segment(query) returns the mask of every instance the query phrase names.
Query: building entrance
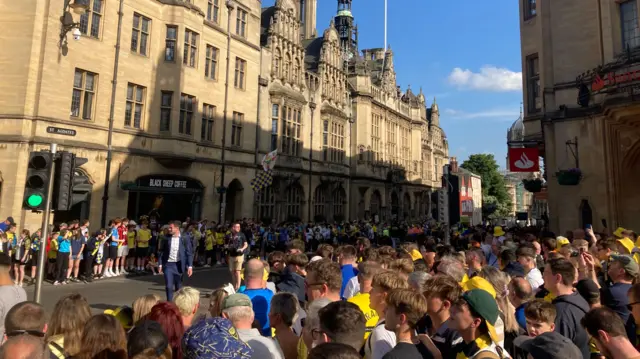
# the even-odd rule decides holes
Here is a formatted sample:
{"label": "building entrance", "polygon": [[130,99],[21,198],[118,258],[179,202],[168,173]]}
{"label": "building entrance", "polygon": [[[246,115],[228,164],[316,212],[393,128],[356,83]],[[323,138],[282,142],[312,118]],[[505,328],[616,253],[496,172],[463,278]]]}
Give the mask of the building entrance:
{"label": "building entrance", "polygon": [[163,225],[169,221],[176,220],[184,221],[188,217],[195,220],[200,220],[202,206],[203,186],[199,181],[188,177],[169,175],[150,175],[140,177],[133,183],[128,186],[129,193],[127,217],[137,221],[143,215],[149,216],[151,221]]}

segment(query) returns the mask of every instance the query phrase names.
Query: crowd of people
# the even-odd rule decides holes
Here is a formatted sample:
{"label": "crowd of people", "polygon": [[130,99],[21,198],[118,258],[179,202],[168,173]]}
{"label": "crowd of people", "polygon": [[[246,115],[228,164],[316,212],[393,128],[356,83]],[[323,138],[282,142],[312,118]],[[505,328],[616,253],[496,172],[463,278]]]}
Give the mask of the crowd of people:
{"label": "crowd of people", "polygon": [[[42,241],[42,230],[38,229],[32,232],[28,229],[19,230],[12,216],[0,223],[0,253],[11,254],[14,281],[18,286],[31,285],[35,283],[40,250],[45,250],[46,266],[46,279],[55,285],[63,285],[72,282],[91,282],[97,279],[128,275],[159,274],[160,240],[171,233],[169,222],[162,225],[144,215],[137,222],[126,218],[115,218],[109,222],[107,228],[91,231],[89,220],[77,220],[50,226],[46,241]],[[372,224],[365,222],[331,224],[275,223],[266,224],[250,219],[241,221],[241,232],[247,245],[244,255],[265,257],[267,253],[284,248],[291,239],[305,239],[314,250],[322,242],[343,243],[361,234],[370,239],[387,240],[391,244],[398,238],[404,238],[407,234],[414,236],[423,233],[423,225]],[[197,267],[225,266],[229,255],[229,244],[233,231],[233,223],[218,223],[205,220],[195,221],[189,218],[177,224],[185,238],[190,241],[193,254],[193,265]]]}
{"label": "crowd of people", "polygon": [[[268,242],[272,228],[237,222],[230,225],[223,234],[219,257],[205,246],[211,226],[187,223],[170,222],[156,240],[159,262],[156,268],[166,277],[167,301],[150,294],[137,299],[131,305],[92,316],[87,301],[79,293],[62,297],[49,314],[39,304],[25,301],[24,289],[15,284],[15,247],[4,248],[10,256],[0,256],[0,303],[2,307],[5,341],[0,350],[0,358],[149,358],[198,359],[218,358],[303,359],[414,359],[481,359],[530,358],[537,359],[640,358],[636,333],[640,319],[640,284],[635,281],[640,272],[640,238],[632,231],[621,228],[612,233],[578,229],[559,235],[535,228],[476,227],[452,230],[447,242],[432,223],[413,226],[396,225],[396,234],[365,231],[374,225],[359,223],[333,227],[325,238],[327,224],[300,229],[277,226],[278,237],[287,232],[286,241]],[[200,309],[201,294],[197,289],[180,285],[184,274],[191,275],[193,262],[199,261],[201,236],[205,237],[204,265],[226,264],[231,272],[232,282],[210,293],[207,311]],[[107,236],[121,238],[116,220]],[[117,271],[118,246],[116,242],[115,257],[107,267]],[[83,232],[81,225],[72,231]]]}

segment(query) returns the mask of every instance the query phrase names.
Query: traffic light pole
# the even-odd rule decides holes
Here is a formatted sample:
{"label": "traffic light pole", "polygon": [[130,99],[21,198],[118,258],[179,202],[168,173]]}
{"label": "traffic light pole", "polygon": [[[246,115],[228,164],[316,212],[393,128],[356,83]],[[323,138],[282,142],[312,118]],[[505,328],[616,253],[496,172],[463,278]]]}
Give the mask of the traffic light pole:
{"label": "traffic light pole", "polygon": [[43,213],[41,242],[38,254],[37,279],[35,284],[34,301],[40,304],[41,300],[41,291],[44,278],[46,259],[46,246],[49,233],[49,221],[54,183],[55,167],[55,160],[57,149],[57,144],[53,143],[50,145],[51,163],[52,163],[49,176],[48,190],[45,202],[45,208]]}

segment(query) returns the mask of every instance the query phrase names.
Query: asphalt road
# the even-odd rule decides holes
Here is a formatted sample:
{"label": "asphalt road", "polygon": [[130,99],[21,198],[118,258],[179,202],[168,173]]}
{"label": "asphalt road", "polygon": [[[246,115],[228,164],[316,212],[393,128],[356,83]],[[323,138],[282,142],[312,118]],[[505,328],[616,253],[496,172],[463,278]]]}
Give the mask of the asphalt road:
{"label": "asphalt road", "polygon": [[[45,281],[42,291],[42,304],[50,314],[60,297],[73,293],[79,293],[86,297],[94,314],[102,313],[105,309],[110,309],[125,305],[131,306],[133,301],[138,297],[147,294],[154,293],[158,295],[164,300],[166,299],[163,275],[145,275],[147,276],[106,278],[89,283],[72,283],[61,286],[55,286]],[[226,266],[217,268],[196,268],[191,278],[186,277],[183,285],[195,287],[201,291],[201,309],[206,310],[208,306],[208,295],[215,289],[230,282],[230,275]],[[29,301],[34,299],[34,286],[25,287]]]}

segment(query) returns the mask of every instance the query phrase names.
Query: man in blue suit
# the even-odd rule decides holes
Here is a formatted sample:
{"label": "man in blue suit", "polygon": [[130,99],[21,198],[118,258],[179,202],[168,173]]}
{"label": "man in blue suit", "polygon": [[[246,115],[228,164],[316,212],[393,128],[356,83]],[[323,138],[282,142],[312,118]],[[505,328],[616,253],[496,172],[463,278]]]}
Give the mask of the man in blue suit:
{"label": "man in blue suit", "polygon": [[159,242],[160,259],[159,264],[159,272],[164,274],[166,295],[168,301],[172,301],[174,292],[178,290],[182,287],[182,281],[185,271],[190,278],[191,277],[193,268],[193,250],[191,241],[180,231],[181,225],[180,221],[174,221],[169,223],[169,235],[162,237]]}

